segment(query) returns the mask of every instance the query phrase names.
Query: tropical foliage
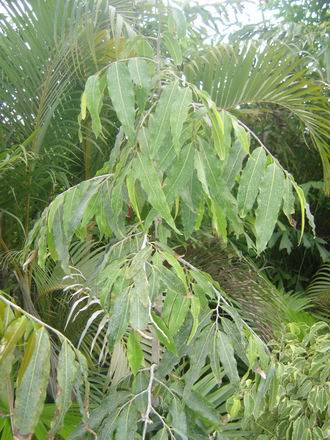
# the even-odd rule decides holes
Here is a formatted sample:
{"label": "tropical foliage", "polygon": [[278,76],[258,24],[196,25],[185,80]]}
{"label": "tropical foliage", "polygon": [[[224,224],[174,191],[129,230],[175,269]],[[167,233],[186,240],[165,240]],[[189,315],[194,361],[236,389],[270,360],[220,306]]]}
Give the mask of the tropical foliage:
{"label": "tropical foliage", "polygon": [[[305,431],[308,438],[324,438],[328,428],[326,405],[318,403],[325,387],[318,374],[324,363],[329,327],[322,321],[329,318],[329,252],[325,236],[319,236],[319,218],[327,211],[330,171],[328,87],[324,76],[316,77],[308,58],[278,39],[275,29],[270,38],[256,26],[253,41],[247,41],[244,32],[222,37],[217,24],[229,22],[232,14],[240,14],[240,2],[228,2],[213,7],[125,1],[4,1],[0,38],[0,64],[3,87],[0,93],[1,137],[0,167],[1,191],[0,231],[1,261],[0,330],[1,412],[0,433],[1,439],[177,439],[282,438]],[[286,147],[293,136],[320,167],[319,182],[305,182],[305,163],[286,156]],[[297,380],[310,382],[316,401],[297,404],[295,384]],[[316,266],[326,263],[309,283],[300,274],[305,257]],[[298,274],[289,257],[294,248],[305,249]],[[322,208],[314,209],[313,190],[324,194]],[[280,136],[266,137],[266,123]],[[286,273],[278,261],[285,251]],[[289,135],[282,145],[283,131]],[[289,333],[282,330],[289,323]]]}
{"label": "tropical foliage", "polygon": [[284,438],[297,439],[323,439],[329,437],[329,420],[328,415],[329,391],[329,371],[326,367],[329,344],[329,324],[319,322],[310,328],[305,325],[289,324],[287,330],[273,345],[272,349],[275,360],[274,364],[269,371],[267,378],[256,381],[246,381],[243,393],[244,409],[243,426],[253,431],[258,439]]}

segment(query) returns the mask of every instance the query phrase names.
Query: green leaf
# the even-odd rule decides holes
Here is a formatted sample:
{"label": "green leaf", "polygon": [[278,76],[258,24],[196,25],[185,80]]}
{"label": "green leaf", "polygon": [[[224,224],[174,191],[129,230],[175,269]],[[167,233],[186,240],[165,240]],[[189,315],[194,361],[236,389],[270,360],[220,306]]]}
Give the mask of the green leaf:
{"label": "green leaf", "polygon": [[22,316],[11,322],[7,328],[1,340],[0,351],[0,362],[3,362],[7,356],[13,353],[17,346],[19,341],[23,336],[27,328],[28,322],[27,318],[24,316]]}
{"label": "green leaf", "polygon": [[38,422],[43,409],[50,370],[50,345],[47,331],[43,327],[35,331],[35,341],[33,353],[30,361],[22,376],[22,379],[16,390],[16,394],[14,414],[14,424],[17,435],[28,436],[33,433]]}
{"label": "green leaf", "polygon": [[72,398],[72,392],[77,376],[77,364],[75,360],[75,354],[68,341],[64,339],[58,359],[57,380],[56,411],[56,415],[51,425],[51,433],[54,434],[63,426],[65,414],[71,406]]}
{"label": "green leaf", "polygon": [[212,218],[213,222],[213,226],[219,238],[220,237],[221,237],[225,245],[227,242],[227,222],[226,213],[222,207],[215,201],[212,200],[211,203]]}
{"label": "green leaf", "polygon": [[209,198],[210,194],[209,190],[206,176],[206,172],[203,161],[202,156],[199,150],[195,150],[195,160],[194,162],[195,168],[197,172],[197,176],[202,185],[202,188]]}
{"label": "green leaf", "polygon": [[167,135],[169,130],[169,126],[170,116],[172,112],[172,107],[176,99],[178,91],[178,84],[176,80],[166,86],[163,90],[160,97],[154,114],[149,123],[149,136],[151,148],[152,153],[154,158],[159,149],[163,143]]}
{"label": "green leaf", "polygon": [[152,316],[153,324],[155,328],[157,335],[158,338],[163,345],[172,353],[176,354],[177,352],[174,340],[173,339],[168,328],[162,319],[154,313],[152,311]]}
{"label": "green leaf", "polygon": [[[73,234],[80,223],[87,209],[89,202],[96,193],[99,188],[100,182],[102,179],[94,179],[81,182],[80,184],[70,189],[65,195],[63,206],[63,229],[66,239],[70,242]],[[85,219],[85,221],[89,221],[91,219]]]}
{"label": "green leaf", "polygon": [[163,36],[163,40],[166,47],[171,57],[176,65],[181,65],[183,61],[182,57],[182,53],[180,45],[177,39],[172,35],[168,32],[164,32]]}
{"label": "green leaf", "polygon": [[137,425],[140,415],[137,410],[135,406],[130,404],[125,406],[125,408],[121,412],[118,418],[117,425],[116,436],[116,440],[124,440],[135,439],[135,435],[137,431]]}
{"label": "green leaf", "polygon": [[261,180],[263,173],[264,166],[266,161],[266,155],[264,149],[261,147],[257,147],[252,153],[242,173],[237,196],[239,211],[241,217],[245,217],[248,212],[252,209],[258,193]]}
{"label": "green leaf", "polygon": [[292,215],[295,211],[295,197],[293,191],[293,186],[289,178],[286,178],[284,183],[283,202],[283,211],[290,223],[291,225],[292,223]]}
{"label": "green leaf", "polygon": [[190,308],[191,314],[193,318],[193,323],[190,335],[188,339],[187,344],[189,345],[196,333],[198,327],[200,310],[201,307],[199,298],[197,296],[193,295],[191,298],[191,304]]}
{"label": "green leaf", "polygon": [[164,190],[168,203],[171,204],[179,194],[184,189],[188,182],[191,178],[193,172],[194,156],[194,148],[192,144],[187,144],[182,150],[179,156],[174,165],[171,169],[168,176],[165,181],[164,186]]}
{"label": "green leaf", "polygon": [[155,436],[152,437],[152,440],[168,440],[168,436],[167,429],[164,427],[158,431]]}
{"label": "green leaf", "polygon": [[120,292],[119,296],[116,299],[113,308],[113,312],[110,318],[109,324],[108,333],[109,340],[111,345],[120,340],[124,334],[127,328],[128,324],[129,299],[129,298],[128,298],[127,292]]}
{"label": "green leaf", "polygon": [[292,183],[296,192],[300,204],[301,216],[301,230],[300,234],[299,243],[299,245],[304,235],[305,223],[305,216],[306,202],[307,204],[303,190],[293,181]]}
{"label": "green leaf", "polygon": [[228,158],[223,171],[223,178],[230,190],[231,190],[235,183],[236,178],[240,172],[242,168],[242,164],[246,154],[245,150],[241,146],[240,142],[235,141],[230,149]]}
{"label": "green leaf", "polygon": [[187,120],[189,109],[192,103],[192,90],[188,87],[183,88],[179,88],[177,94],[176,99],[173,104],[170,119],[171,130],[173,138],[174,147],[177,155],[179,154],[180,146],[179,142],[183,127],[184,122]]}
{"label": "green leaf", "polygon": [[123,127],[124,131],[130,142],[133,142],[135,137],[135,131],[134,127],[135,121],[135,102],[133,85],[127,65],[120,61],[114,63],[108,68],[107,77],[108,90],[115,110],[119,120]]}
{"label": "green leaf", "polygon": [[164,321],[168,327],[172,336],[176,335],[179,330],[182,326],[184,322],[188,312],[189,308],[189,301],[187,297],[180,293],[171,291],[167,292],[165,299],[162,313],[162,317]]}
{"label": "green leaf", "polygon": [[234,354],[234,350],[230,340],[228,336],[224,332],[219,332],[219,337],[218,341],[219,345],[219,357],[222,364],[225,372],[231,383],[236,384],[240,381],[237,368],[237,363]]}
{"label": "green leaf", "polygon": [[158,174],[155,168],[153,163],[147,155],[139,153],[137,160],[137,167],[136,172],[139,179],[143,188],[147,195],[149,202],[159,215],[161,215],[164,219],[176,232],[180,234],[180,232],[176,227],[173,219],[163,190],[161,184]]}
{"label": "green leaf", "polygon": [[164,288],[169,291],[170,290],[177,293],[179,292],[185,295],[187,291],[187,287],[186,282],[185,282],[181,280],[181,277],[178,277],[174,272],[163,265],[159,267],[157,267],[158,274],[164,285]]}
{"label": "green leaf", "polygon": [[213,330],[213,326],[209,325],[201,332],[194,342],[194,343],[189,346],[190,367],[185,376],[185,385],[184,394],[189,394],[194,384],[200,377],[202,368],[205,364],[206,358],[210,351],[211,341],[211,337]]}
{"label": "green leaf", "polygon": [[147,61],[140,58],[135,57],[130,59],[128,63],[128,67],[130,75],[133,81],[137,86],[142,87],[146,89],[149,89],[151,85],[150,69],[150,65]]}
{"label": "green leaf", "polygon": [[239,397],[235,396],[232,397],[226,401],[226,407],[227,411],[231,418],[236,418],[238,415],[241,409],[241,401]]}
{"label": "green leaf", "polygon": [[212,334],[212,338],[210,351],[209,355],[210,359],[210,365],[215,378],[218,384],[221,384],[223,376],[224,376],[223,371],[221,367],[218,346],[219,348],[219,334],[217,330],[216,329],[213,336]]}
{"label": "green leaf", "polygon": [[134,329],[144,330],[147,326],[149,321],[149,308],[148,285],[146,275],[142,267],[140,271],[134,278],[134,286],[131,291],[130,296],[130,315],[129,322]]}
{"label": "green leaf", "polygon": [[186,19],[184,13],[179,9],[175,7],[170,7],[169,12],[168,23],[168,27],[171,33],[176,32],[179,39],[185,37],[186,33]]}
{"label": "green leaf", "polygon": [[101,110],[102,105],[103,93],[104,89],[103,82],[98,75],[91,75],[87,80],[83,97],[82,98],[82,103],[81,107],[82,115],[82,119],[84,119],[85,113],[85,102],[92,119],[92,130],[97,138],[101,132],[102,127],[100,118],[99,114]]}
{"label": "green leaf", "polygon": [[305,435],[307,430],[309,427],[309,421],[307,417],[303,416],[302,416],[293,422],[292,439],[293,440],[300,440],[305,439]]}
{"label": "green leaf", "polygon": [[178,435],[179,439],[184,440],[188,440],[187,427],[187,420],[185,412],[182,404],[175,398],[173,398],[172,403],[170,407],[170,412],[172,420],[172,428],[176,435]]}
{"label": "green leaf", "polygon": [[188,291],[188,287],[185,273],[182,266],[181,265],[177,259],[177,254],[176,256],[172,249],[168,248],[166,245],[162,245],[162,255],[167,262],[172,266],[176,274]]}
{"label": "green leaf", "polygon": [[232,122],[235,134],[237,139],[241,145],[241,146],[246,153],[247,154],[249,153],[250,145],[250,136],[248,132],[242,127],[236,119],[232,117]]}
{"label": "green leaf", "polygon": [[129,364],[130,367],[133,374],[136,375],[138,371],[141,367],[143,364],[144,357],[140,342],[140,338],[135,332],[131,332],[133,333],[130,333],[127,342],[127,356]]}
{"label": "green leaf", "polygon": [[273,232],[281,206],[282,202],[284,187],[284,175],[281,169],[274,163],[269,165],[265,171],[261,184],[260,191],[258,198],[258,207],[256,211],[256,221],[255,226],[257,243],[256,244],[258,253],[262,252],[265,248]]}
{"label": "green leaf", "polygon": [[132,207],[140,222],[142,221],[140,216],[139,207],[137,199],[135,184],[135,179],[132,175],[128,175],[126,181],[127,188],[129,199],[131,203]]}
{"label": "green leaf", "polygon": [[224,123],[222,119],[220,114],[215,106],[216,105],[212,105],[209,111],[209,116],[211,121],[212,127],[212,134],[214,142],[214,147],[217,154],[222,161],[226,158],[228,145],[225,145],[224,130]]}
{"label": "green leaf", "polygon": [[220,421],[217,413],[211,406],[208,400],[205,399],[202,395],[195,391],[191,391],[191,392],[183,396],[186,406],[194,412],[203,419],[214,426],[218,426]]}

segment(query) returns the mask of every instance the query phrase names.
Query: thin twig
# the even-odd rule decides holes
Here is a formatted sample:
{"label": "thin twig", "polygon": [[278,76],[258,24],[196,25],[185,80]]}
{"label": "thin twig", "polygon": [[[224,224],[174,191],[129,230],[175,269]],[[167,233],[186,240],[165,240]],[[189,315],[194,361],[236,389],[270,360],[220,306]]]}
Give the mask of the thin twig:
{"label": "thin twig", "polygon": [[143,417],[144,421],[144,425],[143,429],[142,440],[145,440],[147,432],[148,424],[151,423],[150,416],[151,412],[155,412],[152,405],[152,390],[154,379],[154,372],[156,365],[157,364],[152,364],[150,368],[150,375],[149,382],[146,392],[147,390],[148,399],[148,403],[146,411]]}

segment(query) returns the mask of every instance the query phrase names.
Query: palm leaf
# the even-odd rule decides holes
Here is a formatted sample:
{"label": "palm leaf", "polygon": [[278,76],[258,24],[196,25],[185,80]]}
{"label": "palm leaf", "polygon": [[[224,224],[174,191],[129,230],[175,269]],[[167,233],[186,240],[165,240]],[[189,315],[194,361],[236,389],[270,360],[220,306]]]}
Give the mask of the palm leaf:
{"label": "palm leaf", "polygon": [[294,56],[286,47],[278,45],[268,45],[264,48],[253,45],[245,45],[241,47],[232,47],[222,46],[207,48],[204,52],[194,57],[185,67],[185,72],[189,81],[193,82],[208,92],[219,108],[228,110],[241,112],[250,107],[267,108],[271,106],[276,106],[287,110],[298,118],[306,128],[316,149],[319,153],[323,164],[326,190],[330,189],[329,170],[330,151],[329,147],[330,131],[328,122],[329,102],[324,90],[326,85],[309,78],[307,74],[307,68],[300,56]]}

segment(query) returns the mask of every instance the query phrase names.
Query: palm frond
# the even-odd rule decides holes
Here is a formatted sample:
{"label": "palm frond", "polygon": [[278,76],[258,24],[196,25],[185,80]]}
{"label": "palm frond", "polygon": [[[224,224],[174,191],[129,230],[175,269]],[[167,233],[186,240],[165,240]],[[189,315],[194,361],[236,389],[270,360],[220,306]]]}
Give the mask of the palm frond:
{"label": "palm frond", "polygon": [[324,90],[328,86],[324,83],[316,81],[308,77],[305,62],[299,55],[294,56],[285,46],[275,45],[268,45],[264,47],[256,45],[245,45],[241,47],[230,47],[224,46],[212,47],[192,58],[190,62],[185,66],[185,73],[189,81],[193,82],[208,92],[219,108],[234,111],[241,111],[246,108],[276,106],[287,110],[299,119],[305,128],[321,158],[324,170],[325,185],[328,191],[330,186],[330,150],[329,146],[330,130],[328,122],[329,102]]}
{"label": "palm frond", "polygon": [[316,273],[312,279],[309,285],[306,290],[306,294],[311,298],[316,307],[316,311],[322,316],[329,318],[330,314],[329,312],[330,304],[330,261],[324,263]]}
{"label": "palm frond", "polygon": [[286,293],[278,289],[270,282],[265,273],[254,264],[252,260],[239,256],[234,248],[222,249],[218,242],[206,240],[204,236],[190,247],[187,251],[187,256],[195,265],[211,275],[229,297],[236,301],[240,309],[241,316],[266,340],[273,337],[274,331],[278,331],[287,322],[304,320],[313,321],[314,319],[309,312],[313,306],[312,299],[297,293]]}

